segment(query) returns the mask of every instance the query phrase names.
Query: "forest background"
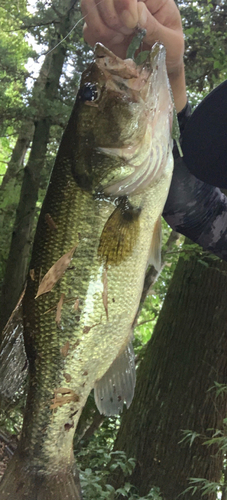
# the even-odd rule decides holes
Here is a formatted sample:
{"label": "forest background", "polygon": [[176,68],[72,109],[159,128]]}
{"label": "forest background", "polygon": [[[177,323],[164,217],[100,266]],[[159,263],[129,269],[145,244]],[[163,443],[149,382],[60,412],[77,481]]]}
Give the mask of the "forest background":
{"label": "forest background", "polygon": [[[202,493],[205,500],[227,499],[226,451],[227,447],[227,321],[227,264],[205,253],[196,245],[171,232],[167,225],[163,224],[164,237],[162,274],[145,299],[135,329],[135,348],[137,359],[137,388],[132,406],[121,418],[107,419],[97,413],[92,394],[82,415],[75,442],[75,455],[80,467],[85,500],[114,498],[174,500],[184,492],[180,498],[200,500]],[[92,57],[92,50],[83,42],[80,7],[78,0],[43,0],[31,5],[25,0],[19,0],[12,4],[2,0],[0,7],[0,291],[0,332],[10,315],[23,289],[37,220],[62,134],[73,106],[81,73]],[[179,1],[178,5],[182,16],[186,46],[185,57],[186,77],[189,99],[193,106],[197,105],[206,94],[227,77],[227,6],[225,0]],[[0,425],[2,433],[19,435],[21,426],[25,396],[21,389],[13,399],[1,405]],[[146,279],[146,292],[153,279],[151,272]]]}

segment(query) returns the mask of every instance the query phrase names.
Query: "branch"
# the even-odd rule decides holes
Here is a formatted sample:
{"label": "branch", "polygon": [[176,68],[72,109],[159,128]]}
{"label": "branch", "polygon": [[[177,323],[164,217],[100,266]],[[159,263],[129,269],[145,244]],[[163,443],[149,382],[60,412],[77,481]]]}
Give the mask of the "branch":
{"label": "branch", "polygon": [[49,22],[31,25],[21,25],[20,27],[9,30],[1,30],[5,33],[12,33],[16,31],[23,30],[28,30],[32,28],[47,26],[53,24],[60,24],[60,21],[56,20],[51,20],[53,21],[49,21]]}

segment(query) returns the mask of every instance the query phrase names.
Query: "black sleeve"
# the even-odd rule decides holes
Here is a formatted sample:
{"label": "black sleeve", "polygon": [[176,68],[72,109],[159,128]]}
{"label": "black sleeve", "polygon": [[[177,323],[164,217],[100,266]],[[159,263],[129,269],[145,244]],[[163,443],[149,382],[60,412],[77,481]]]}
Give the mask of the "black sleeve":
{"label": "black sleeve", "polygon": [[[193,175],[189,171],[182,158],[181,159],[174,145],[174,171],[169,193],[163,213],[163,216],[171,228],[190,238],[193,241],[197,243],[205,249],[210,251],[221,258],[227,261],[227,198],[221,193],[220,189],[205,183],[199,180]],[[191,109],[189,103],[178,115],[180,129],[182,134],[185,125],[191,114]]]}

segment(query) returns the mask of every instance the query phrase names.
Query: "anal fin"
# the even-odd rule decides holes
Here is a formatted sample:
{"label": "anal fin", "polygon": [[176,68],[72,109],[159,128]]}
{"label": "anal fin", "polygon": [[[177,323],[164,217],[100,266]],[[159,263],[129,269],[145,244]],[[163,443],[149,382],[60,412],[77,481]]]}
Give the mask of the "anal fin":
{"label": "anal fin", "polygon": [[100,413],[108,416],[121,414],[125,402],[128,409],[133,399],[136,378],[133,346],[131,342],[130,342],[126,349],[118,355],[118,356],[111,365],[103,377],[95,383],[94,391],[95,401],[98,409]]}

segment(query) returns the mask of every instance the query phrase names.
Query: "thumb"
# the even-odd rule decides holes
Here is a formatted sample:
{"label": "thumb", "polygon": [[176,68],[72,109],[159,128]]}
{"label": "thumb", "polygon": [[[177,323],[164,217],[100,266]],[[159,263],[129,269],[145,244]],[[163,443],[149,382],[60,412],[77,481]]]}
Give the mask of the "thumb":
{"label": "thumb", "polygon": [[144,3],[145,2],[138,2],[138,15],[139,23],[140,27],[145,28],[147,33],[144,39],[145,44],[152,46],[155,42],[159,41],[165,46],[166,50],[166,62],[168,71],[172,71],[181,63],[183,59],[184,49],[184,40],[182,34],[181,29],[172,29],[161,24],[157,20],[149,11]]}
{"label": "thumb", "polygon": [[142,2],[138,2],[137,6],[138,12],[138,22],[140,27],[146,29],[147,32],[144,41],[150,45],[151,46],[157,41],[161,41],[159,36],[158,35],[159,29],[158,24],[155,18],[151,14],[144,3]]}

